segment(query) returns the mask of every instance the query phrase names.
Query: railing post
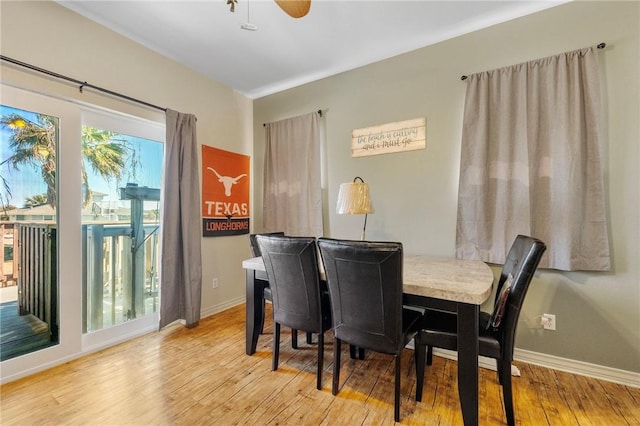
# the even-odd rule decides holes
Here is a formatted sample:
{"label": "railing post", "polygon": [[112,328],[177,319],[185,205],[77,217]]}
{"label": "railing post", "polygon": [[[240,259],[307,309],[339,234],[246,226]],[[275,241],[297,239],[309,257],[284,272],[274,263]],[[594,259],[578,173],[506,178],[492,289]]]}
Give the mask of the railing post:
{"label": "railing post", "polygon": [[47,242],[48,246],[48,257],[46,265],[47,271],[47,278],[45,282],[46,287],[47,301],[46,308],[48,313],[47,315],[50,335],[52,341],[57,340],[59,328],[58,325],[58,297],[57,274],[57,230],[55,226],[49,226]]}
{"label": "railing post", "polygon": [[144,315],[144,295],[145,273],[145,249],[144,238],[145,240],[143,221],[143,199],[131,199],[131,206],[132,242],[132,284],[133,288],[132,297],[133,295],[132,305],[134,308],[134,318]]}
{"label": "railing post", "polygon": [[25,315],[29,313],[27,305],[28,295],[27,275],[29,269],[25,263],[29,261],[29,257],[27,254],[28,229],[22,225],[18,225],[19,242],[17,252],[14,247],[14,256],[17,260],[18,282],[18,297],[19,315]]}
{"label": "railing post", "polygon": [[123,313],[127,320],[135,318],[135,309],[133,305],[134,295],[132,278],[133,276],[133,239],[130,232],[127,235],[122,237],[122,253],[123,259],[121,276],[122,298],[122,305]]}
{"label": "railing post", "polygon": [[88,287],[89,283],[88,266],[88,225],[82,224],[81,228],[82,236],[82,264],[83,268],[82,273],[82,327],[83,333],[89,332],[88,313],[90,308],[87,303],[88,299]]}
{"label": "railing post", "polygon": [[91,331],[98,330],[103,328],[103,297],[104,293],[103,286],[103,243],[104,234],[103,225],[92,225],[88,227],[87,236],[88,259],[92,259],[87,264],[87,273],[89,285],[87,286],[88,298],[87,296],[89,321],[89,328]]}

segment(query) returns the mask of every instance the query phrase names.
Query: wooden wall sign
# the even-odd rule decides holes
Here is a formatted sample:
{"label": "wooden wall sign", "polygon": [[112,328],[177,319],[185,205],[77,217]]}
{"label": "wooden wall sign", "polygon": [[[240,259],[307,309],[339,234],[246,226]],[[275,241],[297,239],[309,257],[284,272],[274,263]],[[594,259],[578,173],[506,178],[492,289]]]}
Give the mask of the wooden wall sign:
{"label": "wooden wall sign", "polygon": [[352,156],[357,157],[423,149],[426,147],[426,118],[419,118],[409,120],[391,123],[365,128],[353,130],[352,135]]}

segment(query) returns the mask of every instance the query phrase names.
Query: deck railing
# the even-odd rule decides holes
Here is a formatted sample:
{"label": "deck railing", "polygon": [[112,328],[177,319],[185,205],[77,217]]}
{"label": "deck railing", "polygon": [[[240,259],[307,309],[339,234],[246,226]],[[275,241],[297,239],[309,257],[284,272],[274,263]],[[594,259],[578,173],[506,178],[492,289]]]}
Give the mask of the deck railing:
{"label": "deck railing", "polygon": [[85,269],[83,288],[86,302],[84,306],[84,328],[86,332],[98,330],[105,327],[143,316],[156,311],[158,296],[158,284],[156,266],[158,247],[158,225],[143,225],[143,233],[136,242],[132,235],[132,227],[128,225],[85,224],[82,228],[84,247],[83,253]]}
{"label": "deck railing", "polygon": [[18,303],[20,315],[32,314],[48,325],[52,338],[57,337],[58,331],[57,300],[57,288],[56,230],[55,225],[22,223],[16,223],[18,239],[17,259],[18,269]]}
{"label": "deck railing", "polygon": [[[158,292],[157,259],[159,247],[158,225],[143,225],[139,227],[138,242],[133,236],[133,227],[128,224],[84,224],[82,228],[83,242],[82,260],[83,274],[83,324],[85,332],[93,331],[157,312]],[[58,300],[56,240],[57,233],[56,224],[14,222],[13,255],[16,267],[13,273],[18,283],[18,305],[20,315],[32,314],[48,325],[52,339],[58,336]]]}

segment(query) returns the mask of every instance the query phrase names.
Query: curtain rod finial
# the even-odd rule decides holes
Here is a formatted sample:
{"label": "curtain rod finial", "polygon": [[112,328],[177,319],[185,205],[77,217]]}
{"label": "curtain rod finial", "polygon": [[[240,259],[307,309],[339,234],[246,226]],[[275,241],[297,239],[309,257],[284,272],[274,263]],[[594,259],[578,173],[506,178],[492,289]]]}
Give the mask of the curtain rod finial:
{"label": "curtain rod finial", "polygon": [[597,46],[598,49],[604,49],[606,47],[606,43],[602,42],[603,43],[599,43]]}
{"label": "curtain rod finial", "polygon": [[464,75],[459,78],[463,81],[467,79],[469,77],[465,75]]}

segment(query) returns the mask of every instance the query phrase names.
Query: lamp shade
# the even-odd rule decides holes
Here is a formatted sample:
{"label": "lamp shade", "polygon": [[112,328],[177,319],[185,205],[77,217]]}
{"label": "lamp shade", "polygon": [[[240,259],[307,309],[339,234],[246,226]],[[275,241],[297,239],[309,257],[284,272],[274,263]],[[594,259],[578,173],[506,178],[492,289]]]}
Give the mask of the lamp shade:
{"label": "lamp shade", "polygon": [[364,182],[355,182],[343,183],[340,185],[337,203],[336,212],[339,214],[368,214],[374,212],[373,206],[371,200],[369,188],[368,184]]}

